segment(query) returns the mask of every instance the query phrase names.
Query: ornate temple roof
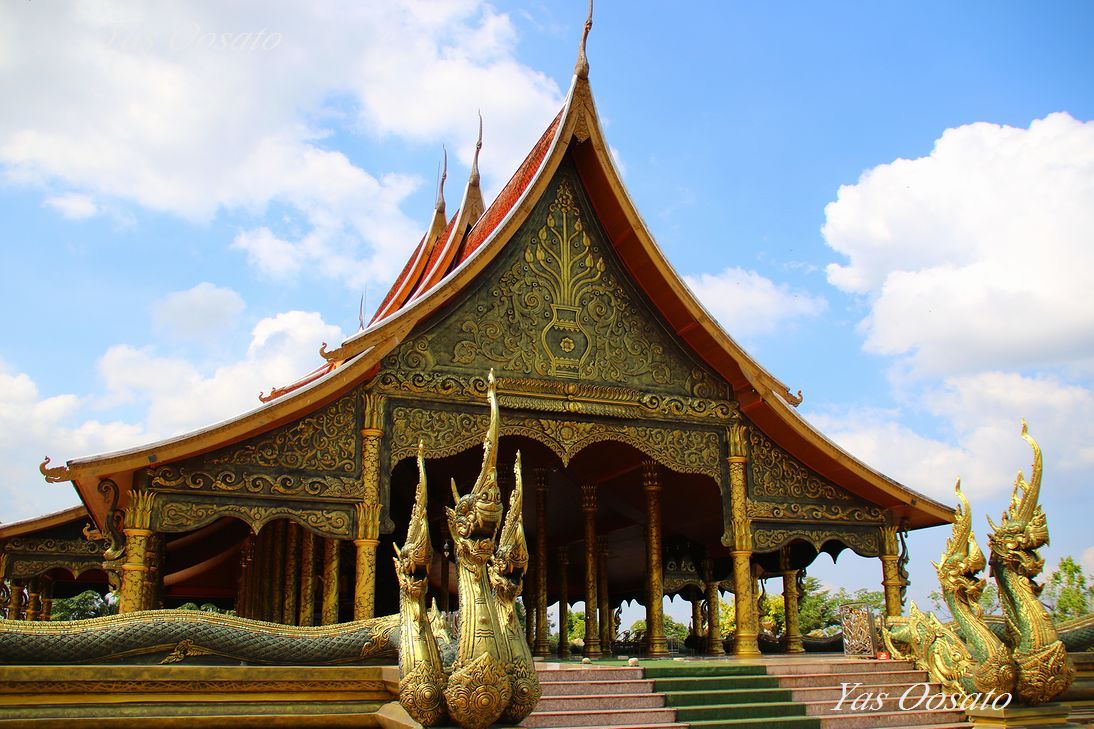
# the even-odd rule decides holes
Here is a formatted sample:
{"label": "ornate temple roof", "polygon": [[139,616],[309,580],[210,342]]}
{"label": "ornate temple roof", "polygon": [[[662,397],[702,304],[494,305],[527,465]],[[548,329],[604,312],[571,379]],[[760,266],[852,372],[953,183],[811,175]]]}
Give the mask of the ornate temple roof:
{"label": "ornate temple roof", "polygon": [[334,400],[348,389],[375,376],[381,359],[423,322],[471,286],[482,271],[514,237],[566,156],[572,159],[609,242],[632,279],[646,296],[673,336],[729,384],[743,414],[809,468],[906,520],[911,529],[952,522],[953,510],[888,478],[835,445],[795,412],[801,398],[754,360],[699,302],[663,254],[626,191],[611,155],[595,108],[583,47],[564,105],[494,201],[484,209],[479,189],[477,157],[458,212],[445,221],[443,181],[431,224],[368,325],[332,350],[322,347],[323,364],[293,384],[273,390],[256,409],[207,428],[134,449],[69,461],[65,467],[41,468],[48,481],[72,481],[98,522],[104,510],[95,494],[95,480],[110,475],[125,492],[136,469],[197,455],[280,426]]}
{"label": "ornate temple roof", "polygon": [[82,504],[44,515],[6,524],[0,524],[0,539],[30,534],[77,521],[88,520],[88,511]]}

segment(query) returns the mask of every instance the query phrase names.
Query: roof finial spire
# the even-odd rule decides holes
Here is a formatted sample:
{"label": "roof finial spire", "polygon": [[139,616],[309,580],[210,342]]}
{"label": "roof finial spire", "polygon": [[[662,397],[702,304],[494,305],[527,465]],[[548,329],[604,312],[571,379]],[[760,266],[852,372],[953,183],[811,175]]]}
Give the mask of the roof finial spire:
{"label": "roof finial spire", "polygon": [[482,147],[483,122],[481,110],[478,112],[479,124],[478,136],[475,148],[469,184],[476,186],[479,184],[480,178],[478,163],[479,154]]}
{"label": "roof finial spire", "polygon": [[587,80],[589,73],[589,65],[586,54],[586,47],[587,39],[592,27],[593,5],[593,0],[589,0],[588,13],[583,32],[579,48],[579,52],[577,62],[575,66],[575,75],[580,79]]}
{"label": "roof finial spire", "polygon": [[444,187],[447,175],[447,152],[446,147],[442,144],[443,156],[443,167],[439,179],[437,197],[435,209],[442,212],[445,210]]}
{"label": "roof finial spire", "polygon": [[363,331],[366,327],[364,315],[367,288],[365,288],[362,293],[360,300],[359,313],[359,331]]}

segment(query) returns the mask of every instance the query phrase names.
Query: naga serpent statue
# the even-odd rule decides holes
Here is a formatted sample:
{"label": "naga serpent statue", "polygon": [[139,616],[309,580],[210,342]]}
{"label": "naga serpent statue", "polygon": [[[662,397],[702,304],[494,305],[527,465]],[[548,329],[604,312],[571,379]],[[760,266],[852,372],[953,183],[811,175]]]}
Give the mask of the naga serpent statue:
{"label": "naga serpent statue", "polygon": [[[948,692],[963,695],[1012,692],[1019,705],[1045,704],[1068,689],[1074,677],[1074,669],[1048,612],[1038,599],[1042,587],[1034,581],[1045,565],[1036,550],[1048,543],[1047,519],[1038,501],[1042,472],[1042,453],[1023,419],[1021,435],[1033,449],[1033,465],[1030,483],[1018,474],[1009,506],[998,527],[988,519],[993,530],[988,539],[992,556],[987,561],[976,542],[971,525],[971,508],[958,483],[955,489],[959,502],[952,534],[936,567],[944,599],[955,621],[945,625],[932,614],[922,612],[912,602],[909,616],[888,618],[882,635],[893,657],[912,659]],[[1007,628],[1001,640],[986,622],[978,601],[987,581],[978,575],[988,563],[998,585]]]}

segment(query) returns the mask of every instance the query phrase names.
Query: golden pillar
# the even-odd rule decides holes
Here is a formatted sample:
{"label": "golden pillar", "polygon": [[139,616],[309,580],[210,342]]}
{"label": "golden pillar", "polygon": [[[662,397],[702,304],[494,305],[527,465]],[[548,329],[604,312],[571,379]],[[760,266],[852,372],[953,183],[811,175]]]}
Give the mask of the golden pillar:
{"label": "golden pillar", "polygon": [[881,528],[881,535],[882,551],[880,557],[882,563],[883,577],[882,583],[884,592],[886,616],[894,617],[902,615],[902,598],[901,594],[903,585],[898,562],[898,540],[897,536],[898,528],[894,525],[889,525]]}
{"label": "golden pillar", "polygon": [[354,620],[362,620],[374,617],[375,611],[376,574],[376,553],[379,542],[380,513],[381,509],[380,488],[381,474],[380,453],[383,436],[383,420],[385,397],[374,393],[364,393],[363,397],[362,468],[363,500],[356,505],[357,522],[354,542],[355,552]]}
{"label": "golden pillar", "polygon": [[308,529],[303,529],[301,537],[300,593],[298,624],[302,626],[310,626],[314,624],[316,573],[316,564],[315,553],[316,535]]}
{"label": "golden pillar", "polygon": [[299,561],[300,525],[295,522],[289,521],[286,526],[284,573],[283,581],[284,585],[284,595],[282,619],[283,624],[296,625],[298,616]]}
{"label": "golden pillar", "polygon": [[[734,655],[741,657],[759,657],[756,605],[751,561],[752,549],[751,523],[747,508],[746,467],[748,459],[747,427],[737,422],[727,430],[729,450],[728,465],[730,483],[731,519],[733,534],[732,557],[735,595],[736,627],[734,645]],[[717,622],[716,618],[712,618],[711,626]]]}
{"label": "golden pillar", "polygon": [[598,598],[597,593],[598,582],[597,577],[597,537],[596,528],[597,492],[595,484],[584,484],[580,487],[582,491],[582,507],[584,514],[585,580],[585,617],[586,621],[584,657],[599,658],[601,654],[600,640],[597,617]]}
{"label": "golden pillar", "polygon": [[703,628],[703,613],[701,600],[691,600],[692,612],[692,632],[697,637],[705,635],[705,632]]}
{"label": "golden pillar", "polygon": [[525,591],[521,599],[525,614],[525,639],[530,648],[533,646],[536,629],[536,613],[534,593],[535,580],[535,576],[537,572],[536,565],[534,558],[530,556],[527,568],[528,577]]}
{"label": "golden pillar", "polygon": [[536,571],[536,632],[532,655],[543,657],[549,655],[549,639],[547,613],[548,544],[547,539],[547,469],[539,468],[535,470],[536,486],[536,564],[541,567]]}
{"label": "golden pillar", "polygon": [[51,621],[54,584],[52,580],[47,580],[42,588],[41,595],[42,606],[39,619],[43,621]]}
{"label": "golden pillar", "polygon": [[24,602],[24,582],[21,580],[11,580],[10,594],[7,612],[7,619],[12,620],[19,620],[23,619]]}
{"label": "golden pillar", "polygon": [[[706,574],[705,593],[707,608],[706,654],[714,656],[724,655],[720,622],[720,604],[721,600],[719,590],[720,585],[714,574],[714,562],[709,558],[704,561],[704,570]],[[738,614],[738,631],[740,624],[740,618]]]}
{"label": "golden pillar", "polygon": [[338,622],[339,584],[339,553],[340,541],[334,538],[325,538],[323,545],[322,603],[322,625],[334,624]]}
{"label": "golden pillar", "polygon": [[39,620],[41,608],[40,593],[40,582],[38,578],[33,578],[28,584],[27,588],[26,611],[25,619],[32,622]]}
{"label": "golden pillar", "polygon": [[797,582],[798,570],[782,571],[786,641],[786,653],[804,653],[799,624],[798,587]]}
{"label": "golden pillar", "polygon": [[559,582],[558,586],[559,602],[559,635],[558,654],[560,658],[568,658],[570,654],[570,649],[568,629],[568,615],[569,611],[568,596],[568,553],[565,547],[558,549],[557,561],[559,568]]}
{"label": "golden pillar", "polygon": [[148,568],[146,563],[149,537],[153,534],[150,528],[152,511],[155,501],[155,493],[141,490],[135,490],[130,493],[129,502],[125,510],[124,526],[123,530],[126,538],[125,551],[125,560],[121,567],[122,571],[119,605],[119,613],[135,612],[145,608],[145,579]]}
{"label": "golden pillar", "polygon": [[356,537],[354,541],[356,553],[354,601],[354,620],[364,620],[374,617],[375,603],[376,554],[379,541],[379,529],[380,505],[378,501],[370,501],[356,503]]}
{"label": "golden pillar", "polygon": [[165,557],[165,544],[162,534],[154,533],[147,540],[146,567],[142,597],[142,610],[158,609],[162,607],[163,575]]}
{"label": "golden pillar", "polygon": [[608,548],[601,542],[598,551],[598,616],[600,628],[600,640],[602,653],[607,656],[612,653],[614,638],[612,627],[612,618],[610,607],[607,566]]}
{"label": "golden pillar", "polygon": [[647,518],[646,539],[647,565],[647,594],[646,607],[647,655],[652,658],[668,657],[669,653],[663,627],[663,600],[664,594],[662,553],[661,486],[659,464],[653,460],[645,460],[642,465],[643,485],[646,498],[646,514]]}

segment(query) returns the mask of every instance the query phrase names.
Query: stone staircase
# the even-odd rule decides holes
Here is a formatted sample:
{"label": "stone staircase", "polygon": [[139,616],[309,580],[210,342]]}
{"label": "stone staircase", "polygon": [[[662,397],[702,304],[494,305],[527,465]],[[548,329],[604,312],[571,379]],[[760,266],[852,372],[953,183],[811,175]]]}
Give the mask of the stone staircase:
{"label": "stone staircase", "polygon": [[[926,685],[927,696],[939,694],[938,686],[926,683],[927,674],[902,661],[863,661],[834,656],[830,658],[796,658],[749,663],[701,660],[680,662],[652,661],[637,667],[597,667],[548,664],[537,667],[544,693],[539,706],[520,726],[534,728],[612,727],[638,729],[680,727],[762,727],[766,729],[874,729],[888,727],[918,727],[922,729],[959,729],[967,727],[962,711],[916,709],[900,710],[900,697],[909,686]],[[916,687],[906,704],[913,704],[924,692]]]}

